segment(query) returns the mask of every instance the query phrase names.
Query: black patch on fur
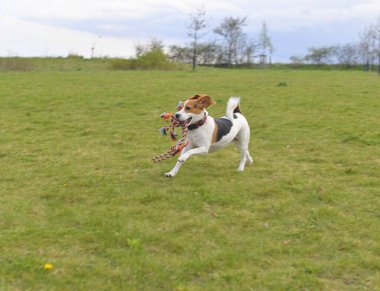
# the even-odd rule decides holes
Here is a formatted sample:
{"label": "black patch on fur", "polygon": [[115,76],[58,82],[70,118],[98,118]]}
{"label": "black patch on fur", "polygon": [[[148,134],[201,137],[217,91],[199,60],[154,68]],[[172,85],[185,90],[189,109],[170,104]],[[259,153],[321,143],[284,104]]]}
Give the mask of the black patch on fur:
{"label": "black patch on fur", "polygon": [[221,138],[229,133],[232,127],[232,123],[229,119],[223,118],[219,118],[221,119],[215,119],[215,123],[218,125],[217,136],[217,140],[218,142]]}
{"label": "black patch on fur", "polygon": [[239,105],[236,105],[238,106],[234,109],[233,113],[238,113],[242,114],[241,110],[240,109]]}
{"label": "black patch on fur", "polygon": [[237,115],[235,114],[233,114],[233,118],[236,119],[237,119]]}

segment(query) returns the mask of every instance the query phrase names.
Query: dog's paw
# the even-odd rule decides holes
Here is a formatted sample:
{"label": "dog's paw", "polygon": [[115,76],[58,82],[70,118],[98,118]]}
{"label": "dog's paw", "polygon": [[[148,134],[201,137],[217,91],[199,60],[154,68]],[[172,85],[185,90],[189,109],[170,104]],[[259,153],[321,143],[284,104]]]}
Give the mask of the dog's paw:
{"label": "dog's paw", "polygon": [[165,173],[165,176],[169,178],[170,178],[174,177],[174,173],[173,175],[170,171],[169,173]]}

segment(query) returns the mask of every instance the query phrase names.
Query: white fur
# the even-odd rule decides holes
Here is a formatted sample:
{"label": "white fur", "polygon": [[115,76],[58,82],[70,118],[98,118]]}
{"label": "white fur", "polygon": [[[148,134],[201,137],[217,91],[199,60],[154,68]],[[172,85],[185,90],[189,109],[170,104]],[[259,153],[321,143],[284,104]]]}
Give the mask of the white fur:
{"label": "white fur", "polygon": [[233,112],[235,108],[239,105],[240,101],[240,97],[235,96],[231,96],[227,104],[226,112],[226,116],[231,120],[233,120]]}
{"label": "white fur", "polygon": [[[171,171],[165,174],[168,177],[174,177],[178,172],[181,166],[185,163],[187,159],[196,154],[206,154],[225,147],[231,143],[235,144],[240,149],[241,155],[238,171],[244,171],[245,163],[252,164],[252,159],[249,153],[248,148],[250,137],[250,129],[246,119],[241,113],[235,113],[238,118],[233,118],[235,108],[239,105],[240,97],[231,97],[227,104],[226,115],[222,118],[228,118],[233,124],[229,133],[212,145],[212,139],[215,126],[215,120],[209,115],[206,122],[198,128],[193,130],[189,130],[187,136],[189,143],[182,151],[178,159],[176,164]],[[194,123],[200,120],[204,117],[204,114],[208,114],[206,110],[205,110],[200,114],[189,113],[185,111],[186,101],[183,107],[177,114],[179,114],[181,120],[186,120],[191,117],[192,119],[190,124]]]}

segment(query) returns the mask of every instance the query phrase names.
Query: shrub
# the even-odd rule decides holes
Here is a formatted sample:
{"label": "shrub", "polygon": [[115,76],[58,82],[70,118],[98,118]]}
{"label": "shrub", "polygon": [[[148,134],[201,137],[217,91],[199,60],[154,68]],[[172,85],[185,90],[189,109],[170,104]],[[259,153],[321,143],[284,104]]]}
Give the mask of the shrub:
{"label": "shrub", "polygon": [[136,61],[136,67],[139,69],[153,69],[164,70],[168,70],[172,68],[174,64],[169,62],[166,56],[161,50],[157,49],[155,49],[147,52],[141,55]]}
{"label": "shrub", "polygon": [[175,63],[170,62],[167,57],[162,50],[158,49],[153,49],[143,53],[136,59],[129,60],[127,59],[116,59],[112,60],[111,65],[111,70],[169,70],[182,69],[182,67]]}
{"label": "shrub", "polygon": [[136,64],[135,66],[136,60],[120,59],[114,59],[111,61],[110,68],[113,70],[132,70],[136,69]]}
{"label": "shrub", "polygon": [[69,53],[67,57],[67,59],[84,59],[84,57],[78,54],[74,53]]}

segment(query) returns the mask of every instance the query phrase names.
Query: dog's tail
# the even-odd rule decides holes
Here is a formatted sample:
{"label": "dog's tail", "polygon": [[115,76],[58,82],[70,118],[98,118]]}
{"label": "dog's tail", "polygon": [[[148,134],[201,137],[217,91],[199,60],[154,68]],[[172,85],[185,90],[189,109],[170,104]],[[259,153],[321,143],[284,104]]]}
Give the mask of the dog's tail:
{"label": "dog's tail", "polygon": [[241,113],[239,105],[240,103],[240,97],[235,96],[231,96],[227,104],[226,114],[227,118],[233,121],[234,117],[234,113]]}

